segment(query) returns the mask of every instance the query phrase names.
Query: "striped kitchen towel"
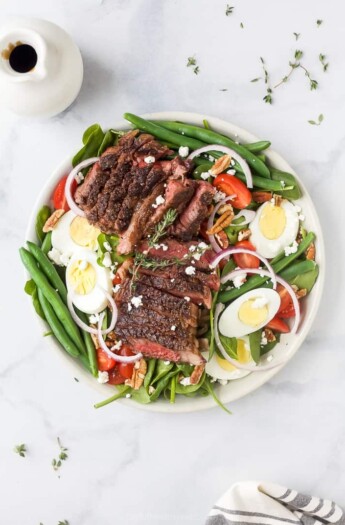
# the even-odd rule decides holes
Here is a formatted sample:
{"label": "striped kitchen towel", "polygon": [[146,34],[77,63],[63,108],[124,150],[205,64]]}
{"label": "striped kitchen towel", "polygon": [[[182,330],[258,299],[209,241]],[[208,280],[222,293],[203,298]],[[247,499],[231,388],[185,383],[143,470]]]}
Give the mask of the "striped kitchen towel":
{"label": "striped kitchen towel", "polygon": [[294,490],[271,483],[257,482],[241,482],[234,485],[219,499],[210,512],[205,525],[321,525],[330,524],[345,525],[345,518],[343,509],[332,501],[302,494]]}

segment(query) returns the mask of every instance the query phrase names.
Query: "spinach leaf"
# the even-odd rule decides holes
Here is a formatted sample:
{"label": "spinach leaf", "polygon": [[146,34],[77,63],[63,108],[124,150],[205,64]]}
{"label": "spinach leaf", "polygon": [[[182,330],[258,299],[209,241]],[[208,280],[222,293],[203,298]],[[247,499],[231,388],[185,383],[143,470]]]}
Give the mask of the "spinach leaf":
{"label": "spinach leaf", "polygon": [[108,130],[105,134],[102,142],[98,150],[97,156],[99,156],[109,147],[113,145],[116,139],[116,137],[111,130]]}
{"label": "spinach leaf", "polygon": [[271,178],[276,181],[283,181],[286,186],[293,186],[292,190],[281,191],[283,192],[278,191],[274,192],[281,195],[285,198],[294,200],[299,199],[302,195],[302,193],[295,178],[292,174],[285,172],[272,168],[270,168]]}
{"label": "spinach leaf", "polygon": [[262,331],[261,329],[249,334],[249,336],[250,350],[252,358],[255,362],[256,363],[258,363],[260,359],[261,350],[260,346],[261,344],[261,337]]}
{"label": "spinach leaf", "polygon": [[49,207],[45,205],[39,211],[36,217],[35,228],[36,234],[39,241],[42,244],[46,235],[43,231],[43,227],[47,220],[50,216],[51,215],[51,211]]}
{"label": "spinach leaf", "polygon": [[80,149],[72,159],[72,163],[73,167],[74,167],[82,161],[91,157],[94,157],[98,155],[99,148],[100,148],[105,136],[105,134],[99,124],[94,124],[85,131],[83,135],[83,142],[84,146]]}
{"label": "spinach leaf", "polygon": [[31,279],[26,282],[24,289],[25,293],[31,296],[33,305],[36,312],[43,320],[45,320],[45,316],[38,298],[38,294],[37,287],[34,281]]}
{"label": "spinach leaf", "polygon": [[206,376],[203,385],[206,390],[213,398],[216,403],[226,412],[231,415],[232,414],[230,410],[225,407],[218,397],[215,392],[212,384],[208,376]]}
{"label": "spinach leaf", "polygon": [[171,378],[178,374],[180,372],[177,370],[171,370],[171,371],[164,375],[160,380],[155,382],[155,390],[150,397],[151,401],[153,401],[157,400],[162,392],[167,386],[169,383]]}
{"label": "spinach leaf", "polygon": [[222,277],[234,270],[236,267],[236,265],[233,259],[230,259],[225,265],[221,273],[221,275]]}
{"label": "spinach leaf", "polygon": [[317,264],[314,269],[308,272],[302,274],[296,277],[292,280],[292,284],[296,285],[298,288],[303,289],[303,288],[307,289],[308,293],[311,291],[317,279],[319,272],[319,268]]}
{"label": "spinach leaf", "polygon": [[200,388],[201,389],[205,379],[206,375],[206,373],[204,372],[198,384],[192,385],[184,385],[179,382],[177,382],[176,387],[176,393],[178,394],[182,394],[184,395],[197,392]]}
{"label": "spinach leaf", "polygon": [[265,345],[262,345],[261,348],[261,353],[260,351],[261,357],[270,351],[279,343],[280,339],[280,335],[279,333],[275,333],[276,340],[271,342],[269,342]]}
{"label": "spinach leaf", "polygon": [[[152,379],[150,384],[153,385],[157,384],[160,380],[164,377],[173,369],[174,365],[174,363],[161,360],[158,360],[156,366],[155,371],[155,375]],[[177,373],[179,371],[174,370],[174,373]]]}
{"label": "spinach leaf", "polygon": [[[238,359],[237,352],[237,338],[233,337],[227,337],[220,334],[220,340],[222,344],[228,355],[234,359]],[[216,352],[218,353],[219,357],[224,358],[221,352],[220,351]]]}

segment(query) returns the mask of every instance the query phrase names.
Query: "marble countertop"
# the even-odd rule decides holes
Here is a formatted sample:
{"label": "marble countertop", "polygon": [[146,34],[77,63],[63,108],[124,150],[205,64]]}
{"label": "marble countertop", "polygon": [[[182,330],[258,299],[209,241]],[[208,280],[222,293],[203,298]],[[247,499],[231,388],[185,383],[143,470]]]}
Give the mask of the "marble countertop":
{"label": "marble countertop", "polygon": [[[344,505],[345,457],[343,442],[345,435],[345,390],[343,241],[345,174],[345,118],[344,3],[338,0],[332,2],[291,0],[287,2],[242,0],[230,2],[235,8],[231,16],[225,17],[225,0],[73,0],[1,1],[1,16],[17,14],[46,18],[63,26],[76,39],[84,57],[85,79],[79,98],[67,112],[49,120],[28,120],[13,116],[0,107],[0,224],[1,268],[0,461],[0,522],[9,525],[54,525],[65,519],[72,525],[151,524],[203,523],[207,511],[221,493],[236,480],[266,479],[335,500]],[[324,231],[328,257],[325,293],[318,316],[304,345],[284,370],[258,391],[231,405],[232,417],[217,409],[199,413],[174,415],[143,412],[114,404],[96,412],[92,406],[101,397],[82,382],[76,382],[45,345],[23,291],[23,273],[17,250],[24,237],[31,206],[43,182],[60,161],[78,148],[83,130],[92,122],[110,125],[126,111],[138,113],[162,110],[179,110],[199,112],[226,119],[272,141],[274,149],[281,153],[302,177],[316,205]],[[273,81],[278,81],[288,71],[288,62],[296,47],[304,51],[307,64],[320,87],[311,93],[302,71],[296,71],[290,81],[275,91],[273,106],[263,103],[264,85],[249,81],[261,74],[259,57],[264,56]],[[69,457],[57,474],[50,464],[58,452],[57,435],[68,449]],[[187,57],[195,54],[200,68],[199,76],[186,66]],[[27,443],[27,458],[22,458],[11,451],[17,443]],[[319,52],[328,55],[329,71],[324,74],[318,59]],[[307,122],[322,113],[325,121],[318,127]],[[292,32],[302,33],[297,43]]]}

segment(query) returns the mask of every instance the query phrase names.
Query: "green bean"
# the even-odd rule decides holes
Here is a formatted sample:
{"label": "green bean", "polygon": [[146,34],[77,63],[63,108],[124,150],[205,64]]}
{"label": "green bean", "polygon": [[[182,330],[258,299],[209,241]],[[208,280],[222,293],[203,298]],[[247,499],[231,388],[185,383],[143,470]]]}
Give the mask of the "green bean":
{"label": "green bean", "polygon": [[36,233],[37,237],[41,244],[42,244],[47,233],[43,232],[43,228],[48,218],[50,217],[51,213],[49,206],[45,205],[39,210],[39,211],[36,217],[35,228]]}
{"label": "green bean", "polygon": [[160,127],[165,128],[170,131],[182,134],[184,138],[187,136],[207,144],[217,144],[231,148],[244,158],[254,170],[263,177],[270,178],[270,172],[267,166],[250,151],[246,149],[243,145],[238,144],[233,140],[214,131],[187,124],[177,122],[165,121],[158,121]]}
{"label": "green bean", "polygon": [[253,153],[258,153],[269,148],[271,146],[271,142],[267,141],[258,141],[258,142],[246,144],[242,144],[244,147]]}
{"label": "green bean", "polygon": [[52,233],[51,231],[47,233],[42,243],[41,248],[43,252],[43,253],[48,254],[52,247],[52,243],[51,239]]}
{"label": "green bean", "polygon": [[[90,334],[84,330],[82,330],[82,335],[84,342],[86,348],[89,366],[91,372],[96,378],[98,374],[98,369],[97,356],[96,349]],[[76,313],[84,323],[88,324],[88,320],[87,315],[83,312],[76,308]]]}
{"label": "green bean", "polygon": [[295,263],[288,267],[280,273],[280,276],[287,281],[289,281],[297,277],[298,276],[308,272],[314,270],[316,266],[316,262],[309,260],[303,260],[305,261],[300,261]]}
{"label": "green bean", "polygon": [[102,407],[126,396],[127,392],[131,390],[131,387],[127,386],[129,387],[125,388],[120,392],[118,392],[114,395],[110,397],[105,400],[95,404],[94,407],[95,409],[100,408]]}
{"label": "green bean", "polygon": [[20,248],[19,252],[24,265],[30,274],[33,280],[46,298],[52,306],[57,316],[71,339],[76,345],[80,352],[84,352],[84,345],[80,334],[78,328],[74,322],[67,307],[58,293],[50,284],[44,273],[38,268],[36,260],[30,252],[24,248]]}
{"label": "green bean", "polygon": [[[236,298],[253,289],[263,285],[269,278],[265,276],[266,277],[261,277],[258,275],[254,275],[247,280],[240,288],[234,288],[230,290],[225,290],[219,294],[219,301],[223,303],[230,301]],[[306,236],[300,243],[296,252],[280,260],[274,264],[272,266],[275,273],[279,273],[290,265],[290,263],[296,259],[305,252],[309,245],[313,242],[315,238],[315,234],[313,232],[309,232]]]}
{"label": "green bean", "polygon": [[175,375],[176,376],[172,377],[170,385],[170,402],[171,404],[175,403],[176,391],[177,376]]}
{"label": "green bean", "polygon": [[67,352],[73,357],[79,357],[79,351],[75,344],[69,337],[65,331],[63,326],[60,322],[55,313],[51,305],[42,292],[41,289],[38,289],[38,297],[47,321],[53,333],[56,338]]}
{"label": "green bean", "polygon": [[59,293],[65,304],[67,303],[67,292],[66,287],[56,269],[47,256],[37,245],[27,240],[28,249],[35,258],[39,264],[40,267],[52,285]]}

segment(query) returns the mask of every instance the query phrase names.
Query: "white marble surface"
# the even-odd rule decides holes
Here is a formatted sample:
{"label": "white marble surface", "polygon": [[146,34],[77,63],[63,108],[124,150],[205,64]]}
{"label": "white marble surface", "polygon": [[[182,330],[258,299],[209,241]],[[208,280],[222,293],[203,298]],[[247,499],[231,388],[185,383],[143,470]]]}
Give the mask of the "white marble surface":
{"label": "white marble surface", "polygon": [[[44,0],[1,0],[1,21],[5,15],[22,14],[44,17],[64,26],[79,44],[85,61],[85,81],[79,98],[66,113],[47,121],[22,120],[0,108],[0,238],[1,254],[0,475],[0,522],[6,525],[53,525],[66,518],[71,525],[152,524],[203,523],[208,508],[230,484],[240,479],[263,478],[329,497],[344,505],[345,464],[344,299],[343,261],[345,166],[345,62],[344,3],[340,0],[318,1],[233,0],[234,12],[229,18],[224,15],[226,1],[214,0]],[[201,112],[227,119],[273,141],[273,147],[288,159],[304,180],[316,204],[324,230],[328,257],[328,272],[322,305],[309,337],[296,357],[275,379],[255,393],[233,404],[231,417],[216,409],[201,413],[174,416],[143,412],[114,404],[96,412],[92,405],[99,397],[81,382],[77,383],[46,347],[22,291],[23,273],[16,250],[22,242],[32,203],[45,180],[59,161],[78,147],[82,131],[95,120],[107,125],[119,119],[123,111],[144,112],[174,109]],[[262,103],[263,87],[248,81],[260,73],[259,55],[265,56],[273,78],[278,80],[285,72],[289,58],[297,46],[305,51],[306,62],[321,85],[317,91],[309,92],[303,72],[297,72],[289,84],[280,88],[273,107]],[[62,466],[60,479],[50,465],[57,452],[57,435],[69,449],[69,460]],[[197,77],[185,66],[187,57],[196,53],[201,72]],[[25,460],[12,452],[14,445],[25,441],[29,451]],[[320,52],[329,56],[329,72],[323,75],[317,57]],[[322,112],[326,118],[319,128],[306,122]],[[302,33],[297,45],[291,33]],[[320,28],[315,27],[318,18],[324,21]]]}

